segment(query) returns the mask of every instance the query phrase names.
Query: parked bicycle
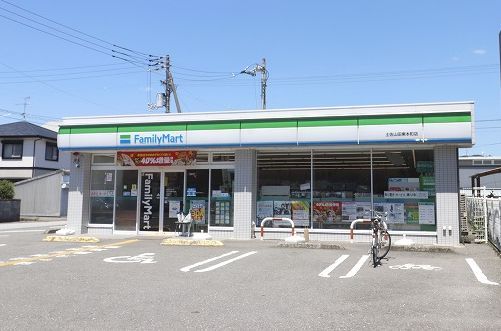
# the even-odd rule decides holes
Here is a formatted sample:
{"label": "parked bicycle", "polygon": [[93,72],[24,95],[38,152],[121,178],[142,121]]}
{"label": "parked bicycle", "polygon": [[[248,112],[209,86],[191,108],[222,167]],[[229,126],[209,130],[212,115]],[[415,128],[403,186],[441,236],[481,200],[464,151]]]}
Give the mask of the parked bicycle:
{"label": "parked bicycle", "polygon": [[374,210],[371,219],[372,236],[371,245],[369,253],[372,257],[373,264],[374,268],[381,264],[381,259],[385,258],[389,251],[391,246],[391,237],[388,231],[387,225],[385,221],[387,217],[387,213],[381,213]]}

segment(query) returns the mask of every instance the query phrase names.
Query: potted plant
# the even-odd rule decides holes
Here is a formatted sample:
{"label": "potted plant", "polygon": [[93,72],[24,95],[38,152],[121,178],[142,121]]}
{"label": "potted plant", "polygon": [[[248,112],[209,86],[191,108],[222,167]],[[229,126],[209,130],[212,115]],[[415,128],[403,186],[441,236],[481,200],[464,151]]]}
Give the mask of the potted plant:
{"label": "potted plant", "polygon": [[0,180],[0,222],[11,222],[20,220],[20,199],[14,199],[15,193],[14,186],[12,182],[5,180]]}

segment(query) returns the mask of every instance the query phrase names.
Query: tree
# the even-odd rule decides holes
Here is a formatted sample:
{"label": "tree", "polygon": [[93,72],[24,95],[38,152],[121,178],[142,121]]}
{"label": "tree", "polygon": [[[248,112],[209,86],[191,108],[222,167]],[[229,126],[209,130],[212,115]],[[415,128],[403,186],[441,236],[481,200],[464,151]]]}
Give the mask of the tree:
{"label": "tree", "polygon": [[9,200],[14,198],[15,194],[14,184],[12,182],[5,180],[0,180],[0,200]]}

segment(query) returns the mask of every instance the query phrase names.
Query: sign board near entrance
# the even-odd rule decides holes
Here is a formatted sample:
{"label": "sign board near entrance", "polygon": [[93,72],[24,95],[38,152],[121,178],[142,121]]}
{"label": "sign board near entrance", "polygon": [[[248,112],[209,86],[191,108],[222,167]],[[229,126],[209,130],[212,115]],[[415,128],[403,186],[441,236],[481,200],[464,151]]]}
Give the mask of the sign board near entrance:
{"label": "sign board near entrance", "polygon": [[183,166],[196,164],[196,151],[141,151],[137,152],[131,151],[119,151],[117,154],[117,165],[122,166]]}

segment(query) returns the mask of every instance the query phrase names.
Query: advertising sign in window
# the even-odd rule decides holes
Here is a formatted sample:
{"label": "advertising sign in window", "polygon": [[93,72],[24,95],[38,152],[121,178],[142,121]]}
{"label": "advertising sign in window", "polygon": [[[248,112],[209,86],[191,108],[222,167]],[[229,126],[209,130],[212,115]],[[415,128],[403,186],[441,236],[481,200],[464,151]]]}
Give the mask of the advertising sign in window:
{"label": "advertising sign in window", "polygon": [[119,151],[117,154],[117,164],[120,166],[177,166],[196,165],[196,151],[142,151],[138,152],[134,151]]}

